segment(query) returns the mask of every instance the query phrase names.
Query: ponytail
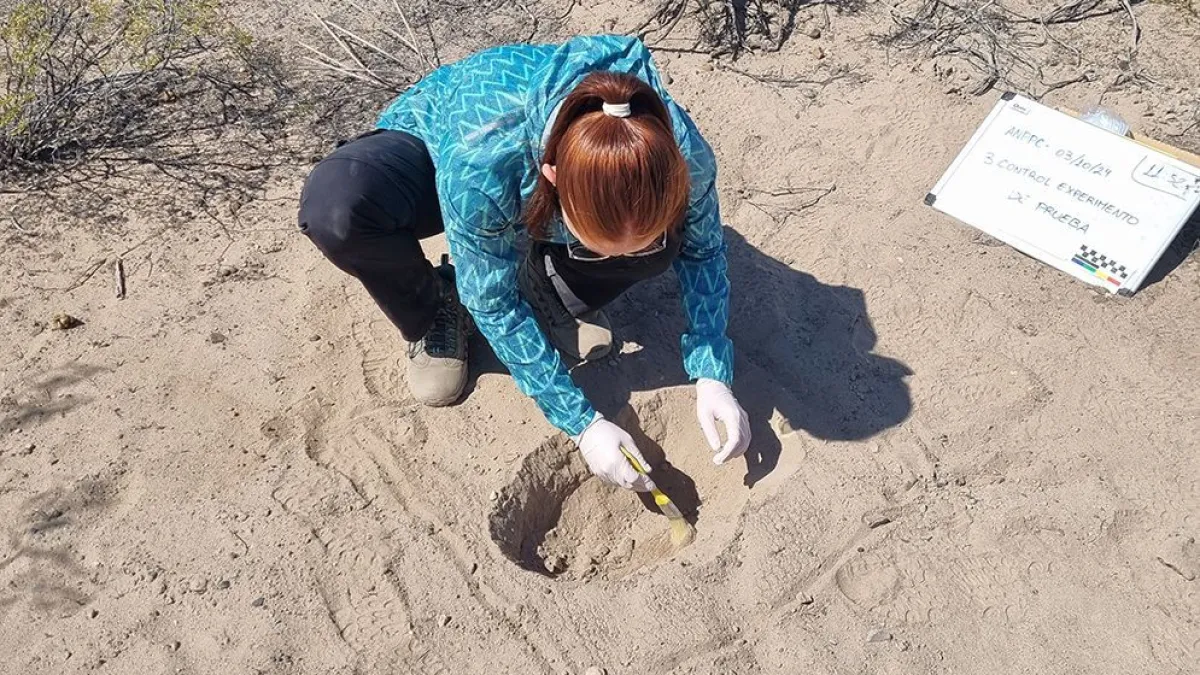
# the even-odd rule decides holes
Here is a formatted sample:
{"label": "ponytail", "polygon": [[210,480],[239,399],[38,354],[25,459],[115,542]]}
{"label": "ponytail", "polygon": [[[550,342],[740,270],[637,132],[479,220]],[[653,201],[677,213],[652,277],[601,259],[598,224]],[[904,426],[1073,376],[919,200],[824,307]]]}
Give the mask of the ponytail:
{"label": "ponytail", "polygon": [[669,111],[660,96],[646,83],[631,75],[607,72],[590,73],[564,100],[546,143],[541,163],[557,167],[557,187],[539,170],[536,188],[526,206],[522,220],[534,238],[547,238],[550,223],[560,209],[564,210],[575,229],[593,239],[613,242],[648,238],[678,227],[686,210],[689,190],[688,166],[674,138]]}

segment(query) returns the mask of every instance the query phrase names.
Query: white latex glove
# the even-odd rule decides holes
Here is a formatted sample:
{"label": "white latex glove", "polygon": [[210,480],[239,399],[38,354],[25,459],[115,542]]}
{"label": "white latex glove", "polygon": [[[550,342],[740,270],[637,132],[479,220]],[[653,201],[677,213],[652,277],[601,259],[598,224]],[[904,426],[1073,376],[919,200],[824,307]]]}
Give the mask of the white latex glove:
{"label": "white latex glove", "polygon": [[650,491],[654,486],[653,481],[647,476],[639,474],[621,451],[622,447],[639,462],[648,474],[651,468],[637,448],[632,437],[621,428],[597,413],[591,424],[578,436],[572,438],[580,450],[592,473],[603,481],[616,486],[641,492]]}
{"label": "white latex glove", "polygon": [[[729,387],[720,381],[702,378],[697,381],[697,415],[707,441],[715,455],[713,459],[714,463],[720,465],[733,458],[739,457],[745,453],[751,441],[751,433],[747,414],[734,397]],[[720,421],[724,427],[727,441],[722,445],[716,422]]]}

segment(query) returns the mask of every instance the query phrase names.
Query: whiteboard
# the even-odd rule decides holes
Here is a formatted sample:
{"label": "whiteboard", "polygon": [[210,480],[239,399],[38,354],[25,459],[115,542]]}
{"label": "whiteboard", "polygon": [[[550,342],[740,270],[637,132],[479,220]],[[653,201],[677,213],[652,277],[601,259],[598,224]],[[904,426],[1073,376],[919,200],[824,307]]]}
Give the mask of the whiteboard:
{"label": "whiteboard", "polygon": [[926,203],[1076,278],[1115,293],[1130,294],[1136,291],[1200,202],[1200,169],[1125,137],[1109,132],[1019,95],[1005,93],[926,198]]}

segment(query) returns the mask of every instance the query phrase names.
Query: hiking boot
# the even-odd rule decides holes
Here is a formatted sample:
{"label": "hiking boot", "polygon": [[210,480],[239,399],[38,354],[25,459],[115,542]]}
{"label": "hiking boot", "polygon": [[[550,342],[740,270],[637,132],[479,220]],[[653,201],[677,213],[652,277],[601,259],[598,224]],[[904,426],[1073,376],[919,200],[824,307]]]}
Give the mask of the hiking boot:
{"label": "hiking boot", "polygon": [[451,405],[460,399],[468,378],[467,359],[467,343],[473,327],[469,314],[461,304],[455,287],[454,272],[447,256],[443,256],[441,264],[436,270],[442,280],[442,297],[431,327],[422,339],[409,345],[409,387],[416,399],[427,406],[438,407]]}
{"label": "hiking boot", "polygon": [[525,262],[519,275],[518,282],[522,294],[531,307],[539,324],[550,343],[565,357],[575,361],[588,361],[602,358],[611,351],[613,339],[611,324],[602,310],[585,310],[575,316],[566,306],[560,293],[543,265],[536,258]]}

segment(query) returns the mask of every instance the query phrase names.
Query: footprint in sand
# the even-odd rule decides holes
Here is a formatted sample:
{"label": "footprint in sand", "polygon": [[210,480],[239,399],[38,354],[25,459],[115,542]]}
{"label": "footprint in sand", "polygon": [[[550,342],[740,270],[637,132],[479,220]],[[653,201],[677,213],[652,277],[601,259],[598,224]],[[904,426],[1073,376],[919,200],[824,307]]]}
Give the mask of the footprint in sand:
{"label": "footprint in sand", "polygon": [[383,319],[354,321],[351,332],[359,356],[363,386],[370,395],[386,403],[397,403],[408,399],[409,392],[403,368],[404,358],[403,344],[395,328]]}
{"label": "footprint in sand", "polygon": [[1025,614],[1025,598],[1030,596],[1028,574],[1018,562],[993,556],[979,556],[964,552],[936,561],[907,544],[894,551],[865,553],[847,562],[836,572],[835,583],[842,595],[856,606],[875,614],[894,625],[921,625],[935,623],[956,615],[1009,623],[1019,621]]}

